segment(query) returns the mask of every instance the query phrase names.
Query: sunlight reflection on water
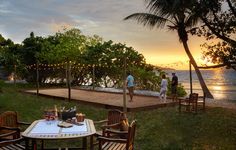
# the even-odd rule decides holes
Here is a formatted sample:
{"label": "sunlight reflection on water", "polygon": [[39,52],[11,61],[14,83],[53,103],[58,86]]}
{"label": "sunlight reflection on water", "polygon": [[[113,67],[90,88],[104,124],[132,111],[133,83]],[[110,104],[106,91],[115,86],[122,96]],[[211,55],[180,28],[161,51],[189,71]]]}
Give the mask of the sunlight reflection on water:
{"label": "sunlight reflection on water", "polygon": [[[209,89],[213,95],[215,99],[220,100],[218,99],[236,100],[236,71],[232,70],[220,69],[215,69],[213,70],[201,70],[201,72],[206,83]],[[189,78],[189,70],[169,70],[165,72],[167,72],[169,77],[171,78],[171,73],[175,71],[179,79],[179,83],[181,83],[189,94],[190,87]],[[197,77],[194,70],[192,71],[193,85],[193,91],[201,94],[202,96],[202,91]]]}

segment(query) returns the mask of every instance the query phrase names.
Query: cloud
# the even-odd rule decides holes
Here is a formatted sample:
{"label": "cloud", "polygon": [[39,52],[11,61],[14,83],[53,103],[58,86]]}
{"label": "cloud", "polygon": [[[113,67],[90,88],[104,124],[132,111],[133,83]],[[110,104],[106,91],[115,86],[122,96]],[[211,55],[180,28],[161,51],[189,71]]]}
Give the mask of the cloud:
{"label": "cloud", "polygon": [[[114,0],[88,0],[84,1],[66,0],[22,0],[18,1],[12,0],[2,0],[0,3],[0,9],[6,13],[0,16],[0,19],[3,20],[3,25],[0,30],[6,33],[14,40],[19,40],[19,39],[23,40],[26,35],[33,31],[39,35],[44,36],[55,33],[63,27],[61,26],[65,26],[69,28],[76,27],[80,29],[85,33],[90,35],[93,34],[97,34],[103,36],[108,39],[110,38],[116,41],[121,40],[118,35],[132,35],[135,28],[131,27],[133,24],[129,23],[125,23],[123,20],[124,17],[143,8],[143,0],[129,0],[131,1],[121,0],[118,1]],[[136,29],[139,30],[138,27],[137,25]],[[132,30],[125,30],[129,28]]]}
{"label": "cloud", "polygon": [[[133,13],[140,12],[145,12],[144,0],[0,0],[0,18],[1,22],[0,27],[0,32],[4,37],[9,38],[18,43],[21,43],[33,31],[38,36],[46,36],[51,35],[60,30],[64,27],[69,28],[77,27],[86,35],[98,35],[102,37],[106,40],[112,40],[115,42],[121,42],[133,47],[141,53],[148,57],[147,59],[152,60],[158,59],[160,56],[165,54],[170,55],[183,55],[184,53],[183,49],[180,44],[176,33],[168,32],[165,30],[159,30],[155,29],[151,30],[140,25],[133,21],[123,21],[123,18]],[[196,49],[197,49],[196,43],[190,45]],[[176,60],[179,57],[175,57]]]}
{"label": "cloud", "polygon": [[11,11],[7,9],[7,8],[9,4],[8,2],[4,2],[0,3],[0,14],[6,14],[11,13]]}

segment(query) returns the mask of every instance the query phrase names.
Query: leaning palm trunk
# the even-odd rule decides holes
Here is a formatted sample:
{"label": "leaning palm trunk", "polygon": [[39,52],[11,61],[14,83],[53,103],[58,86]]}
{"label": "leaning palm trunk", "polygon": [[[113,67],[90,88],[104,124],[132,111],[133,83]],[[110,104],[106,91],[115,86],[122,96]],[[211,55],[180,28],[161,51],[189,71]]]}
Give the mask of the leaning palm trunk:
{"label": "leaning palm trunk", "polygon": [[[192,65],[193,65],[199,80],[200,84],[205,95],[209,98],[213,98],[213,97],[206,85],[199,69],[189,49],[187,44],[188,38],[188,34],[186,30],[186,29],[190,29],[196,25],[198,21],[199,17],[194,14],[196,13],[189,13],[189,9],[194,8],[196,0],[146,0],[148,5],[147,6],[148,10],[149,8],[149,13],[135,13],[131,15],[126,17],[125,20],[132,19],[137,20],[139,24],[141,22],[144,26],[148,26],[152,28],[155,27],[161,28],[167,25],[169,29],[177,31],[179,38],[180,42],[182,42],[186,52],[189,58]],[[168,22],[170,24],[165,24]]]}
{"label": "leaning palm trunk", "polygon": [[188,46],[187,41],[183,41],[183,44],[185,51],[187,54],[190,60],[190,61],[194,68],[196,73],[202,89],[204,93],[207,98],[213,98],[213,96],[206,85],[201,73],[191,53]]}

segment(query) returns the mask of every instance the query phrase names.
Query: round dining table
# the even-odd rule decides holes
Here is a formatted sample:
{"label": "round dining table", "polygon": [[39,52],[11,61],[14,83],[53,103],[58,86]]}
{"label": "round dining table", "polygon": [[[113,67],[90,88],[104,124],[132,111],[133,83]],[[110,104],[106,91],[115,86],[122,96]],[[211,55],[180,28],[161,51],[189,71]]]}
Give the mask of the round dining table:
{"label": "round dining table", "polygon": [[[93,120],[89,119],[84,119],[84,121],[82,122],[70,123],[66,123],[66,127],[60,126],[64,123],[63,122],[59,120],[54,120],[48,121],[44,119],[41,120],[37,120],[32,123],[22,134],[22,135],[26,140],[26,145],[27,149],[29,149],[37,150],[37,140],[41,140],[42,142],[41,149],[46,149],[43,144],[45,140],[64,140],[71,139],[82,138],[82,149],[87,149],[87,137],[90,137],[90,150],[92,147],[92,137],[96,132],[95,126],[94,125]],[[32,145],[30,149],[29,143],[29,141],[32,141]]]}

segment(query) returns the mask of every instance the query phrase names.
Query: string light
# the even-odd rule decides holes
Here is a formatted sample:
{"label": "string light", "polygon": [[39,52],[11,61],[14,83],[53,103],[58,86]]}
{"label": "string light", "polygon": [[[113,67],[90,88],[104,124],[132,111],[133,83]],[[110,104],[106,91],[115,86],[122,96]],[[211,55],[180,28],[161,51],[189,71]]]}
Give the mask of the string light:
{"label": "string light", "polygon": [[[54,70],[65,69],[69,66],[66,65],[69,64],[71,68],[77,69],[81,69],[94,67],[99,68],[99,67],[102,68],[114,68],[118,67],[119,68],[124,67],[123,64],[119,64],[109,65],[106,61],[105,63],[93,64],[86,64],[78,63],[70,61],[68,62],[59,63],[51,64],[47,64],[39,63],[38,66],[39,71],[41,67],[41,70]],[[37,68],[37,64],[34,64],[26,66],[27,69],[32,69],[36,70]],[[137,62],[132,62],[126,67],[131,66],[136,66]]]}

